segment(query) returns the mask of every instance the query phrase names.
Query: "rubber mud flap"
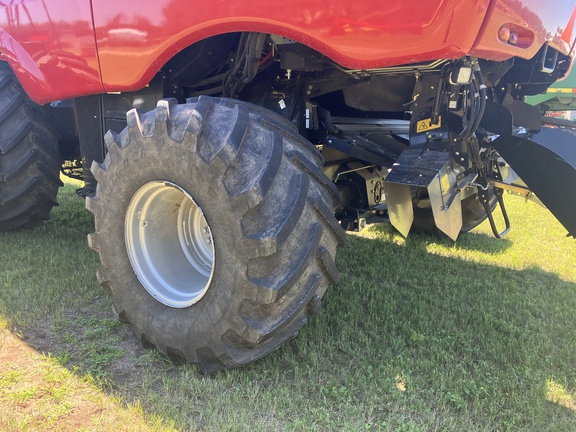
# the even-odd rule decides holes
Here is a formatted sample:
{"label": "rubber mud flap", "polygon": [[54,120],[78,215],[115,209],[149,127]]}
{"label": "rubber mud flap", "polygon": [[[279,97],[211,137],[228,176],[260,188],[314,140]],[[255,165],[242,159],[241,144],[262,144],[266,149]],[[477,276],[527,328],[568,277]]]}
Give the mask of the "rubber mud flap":
{"label": "rubber mud flap", "polygon": [[501,136],[492,143],[496,150],[568,231],[571,236],[576,236],[576,133],[572,130],[543,127],[539,133],[533,135],[531,139],[514,136]]}

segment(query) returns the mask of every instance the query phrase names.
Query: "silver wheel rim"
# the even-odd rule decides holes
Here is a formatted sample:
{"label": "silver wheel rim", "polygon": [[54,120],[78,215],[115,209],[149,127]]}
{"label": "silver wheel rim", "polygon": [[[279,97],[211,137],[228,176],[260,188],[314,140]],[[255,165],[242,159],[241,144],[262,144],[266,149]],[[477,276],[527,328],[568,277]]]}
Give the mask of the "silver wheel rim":
{"label": "silver wheel rim", "polygon": [[144,287],[157,301],[174,308],[185,308],[199,301],[208,290],[214,271],[214,244],[211,230],[202,211],[190,194],[174,183],[163,181],[153,181],[142,186],[134,195],[128,207],[125,219],[125,242],[129,258],[137,277]]}

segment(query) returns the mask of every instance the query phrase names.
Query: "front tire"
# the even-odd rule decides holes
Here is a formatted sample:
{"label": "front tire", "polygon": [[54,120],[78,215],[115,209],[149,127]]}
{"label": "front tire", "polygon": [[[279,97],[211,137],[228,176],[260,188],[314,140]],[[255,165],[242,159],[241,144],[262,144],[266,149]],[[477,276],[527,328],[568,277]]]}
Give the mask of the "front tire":
{"label": "front tire", "polygon": [[115,310],[121,320],[131,323],[136,334],[143,343],[152,345],[168,356],[182,357],[209,372],[241,366],[264,356],[295,335],[310,313],[318,309],[319,301],[328,285],[339,280],[334,258],[336,247],[344,242],[344,235],[332,213],[338,201],[338,191],[320,169],[322,158],[315,148],[289,128],[280,117],[256,107],[230,100],[202,97],[195,102],[178,106],[175,101],[160,101],[155,111],[141,114],[133,110],[128,113],[128,127],[119,135],[107,134],[108,155],[102,165],[92,164],[98,184],[95,197],[86,201],[95,218],[96,232],[89,236],[89,243],[100,255],[102,266],[98,273],[100,283],[112,291]]}
{"label": "front tire", "polygon": [[41,108],[30,100],[18,82],[9,66],[4,62],[0,62],[0,231],[4,231],[35,226],[42,221],[50,219],[51,209],[58,204],[56,200],[59,187],[63,185],[59,177],[62,160],[59,151],[58,138],[51,128]]}

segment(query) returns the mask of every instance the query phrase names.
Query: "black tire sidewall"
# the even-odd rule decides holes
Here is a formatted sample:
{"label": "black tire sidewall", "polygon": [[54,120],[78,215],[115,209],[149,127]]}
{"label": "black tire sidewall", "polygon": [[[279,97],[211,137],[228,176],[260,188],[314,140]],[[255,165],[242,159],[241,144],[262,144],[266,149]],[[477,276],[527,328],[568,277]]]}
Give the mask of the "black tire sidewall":
{"label": "black tire sidewall", "polygon": [[[227,331],[231,320],[242,326],[241,321],[233,312],[238,310],[240,298],[234,293],[235,283],[242,278],[241,272],[245,271],[249,256],[233,252],[239,248],[234,243],[242,237],[240,223],[241,213],[233,210],[244,207],[240,198],[231,200],[221,183],[222,173],[212,165],[202,163],[202,159],[190,151],[193,147],[186,138],[181,144],[168,138],[159,143],[134,142],[124,150],[122,185],[115,182],[114,199],[110,200],[101,225],[110,228],[106,238],[121,239],[106,249],[112,254],[111,261],[116,263],[112,287],[119,286],[118,290],[113,289],[116,302],[129,312],[128,320],[135,326],[154,339],[156,334],[162,334],[163,343],[177,347],[184,338],[193,343],[201,335],[205,339],[206,335],[214,333],[217,338]],[[206,294],[194,305],[184,308],[171,308],[157,301],[142,285],[135,274],[126,249],[124,237],[125,216],[132,197],[146,183],[159,180],[174,183],[187,192],[201,208],[212,232],[214,244],[214,274]],[[178,160],[180,165],[174,168],[174,160]],[[143,136],[142,140],[153,140]]]}

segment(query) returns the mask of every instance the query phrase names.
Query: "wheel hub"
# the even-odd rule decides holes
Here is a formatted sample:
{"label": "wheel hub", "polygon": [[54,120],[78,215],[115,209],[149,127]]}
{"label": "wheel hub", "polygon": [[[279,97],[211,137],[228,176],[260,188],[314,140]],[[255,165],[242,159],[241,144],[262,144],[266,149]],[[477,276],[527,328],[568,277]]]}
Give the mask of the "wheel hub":
{"label": "wheel hub", "polygon": [[214,271],[214,242],[211,229],[201,209],[190,194],[174,183],[163,181],[153,181],[142,186],[134,195],[128,207],[125,219],[125,243],[132,266],[138,278],[146,290],[158,301],[168,306],[176,308],[185,308],[199,301],[208,290]]}

